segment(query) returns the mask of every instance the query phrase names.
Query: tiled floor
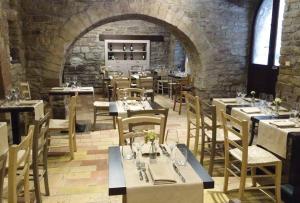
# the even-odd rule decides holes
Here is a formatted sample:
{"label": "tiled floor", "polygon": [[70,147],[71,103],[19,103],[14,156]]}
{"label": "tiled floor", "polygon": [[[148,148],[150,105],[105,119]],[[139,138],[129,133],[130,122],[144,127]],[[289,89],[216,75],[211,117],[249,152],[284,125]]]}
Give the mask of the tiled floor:
{"label": "tiled floor", "polygon": [[[107,150],[109,146],[118,145],[118,136],[117,131],[112,129],[112,124],[111,120],[106,120],[97,125],[97,131],[77,134],[78,151],[75,154],[75,159],[70,161],[68,154],[62,152],[67,150],[67,148],[50,153],[49,162],[50,197],[43,196],[43,202],[60,203],[108,203],[121,202],[121,197],[117,196],[113,197],[108,196],[108,181]],[[222,193],[223,182],[221,164],[217,169],[214,179],[216,182],[214,189],[205,191],[204,203],[223,203],[237,196],[237,192],[233,192],[229,194]],[[186,122],[184,108],[181,116],[170,108],[167,128],[175,128],[179,130],[180,134],[180,141],[185,144],[186,134]],[[92,120],[93,116],[91,100],[82,97],[79,102],[78,114],[77,119],[82,120]],[[272,202],[269,198],[260,191],[256,192],[246,192],[246,198],[245,202],[258,202],[265,203]],[[172,104],[171,100],[166,97],[156,96],[155,100],[163,106],[171,108]],[[236,180],[231,180],[233,187],[238,188]]]}

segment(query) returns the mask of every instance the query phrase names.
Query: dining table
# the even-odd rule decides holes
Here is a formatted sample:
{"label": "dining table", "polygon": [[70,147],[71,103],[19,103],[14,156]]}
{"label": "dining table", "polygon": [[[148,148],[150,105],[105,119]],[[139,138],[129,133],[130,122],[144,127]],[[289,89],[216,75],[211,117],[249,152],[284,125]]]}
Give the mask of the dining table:
{"label": "dining table", "polygon": [[[281,106],[277,115],[270,111],[263,111],[259,108],[254,106],[249,102],[238,103],[235,98],[217,98],[212,100],[219,112],[223,111],[239,119],[248,121],[250,133],[249,141],[249,145],[255,144],[270,152],[280,159],[283,165],[282,172],[282,183],[281,187],[282,195],[282,199],[286,202],[300,202],[300,179],[299,175],[300,167],[300,121],[296,119],[291,119],[289,110]],[[254,140],[256,135],[256,143]],[[274,108],[273,106],[268,108]]]}
{"label": "dining table", "polygon": [[118,101],[113,101],[109,102],[109,115],[111,116],[115,116],[126,117],[127,115],[127,110],[146,110],[156,109],[160,109],[164,108],[161,106],[156,102],[147,100],[145,101],[136,101],[130,100],[126,101],[116,100]]}
{"label": "dining table", "polygon": [[[156,184],[151,171],[153,164],[160,164],[172,163],[171,157],[163,157],[166,156],[162,153],[156,162],[148,162],[144,171],[145,175],[144,179],[139,178],[138,172],[135,168],[136,164],[136,160],[126,160],[122,157],[121,148],[120,146],[111,146],[108,150],[108,175],[109,173],[108,182],[108,192],[109,196],[121,195],[127,199],[130,198],[132,202],[138,202],[141,200],[148,202],[158,202],[156,201],[173,202],[173,198],[182,198],[186,201],[179,201],[182,202],[203,202],[203,190],[214,188],[214,181],[203,166],[199,162],[190,150],[186,146],[185,144],[177,144],[177,149],[183,155],[186,151],[186,159],[187,161],[185,166],[176,165],[173,172],[171,166],[169,173],[173,173],[178,179],[170,184]],[[170,160],[167,162],[159,162],[159,160],[163,160],[165,159]],[[179,189],[181,193],[176,193]],[[188,178],[193,177],[192,180]],[[146,157],[145,159],[150,159]]]}
{"label": "dining table", "polygon": [[19,101],[7,101],[3,102],[0,106],[0,112],[3,113],[10,113],[11,119],[11,126],[12,130],[13,144],[19,144],[21,141],[21,137],[20,128],[19,123],[20,125],[20,114],[26,112],[33,113],[35,118],[35,120],[39,120],[40,118],[44,116],[44,105],[43,100],[21,100]]}

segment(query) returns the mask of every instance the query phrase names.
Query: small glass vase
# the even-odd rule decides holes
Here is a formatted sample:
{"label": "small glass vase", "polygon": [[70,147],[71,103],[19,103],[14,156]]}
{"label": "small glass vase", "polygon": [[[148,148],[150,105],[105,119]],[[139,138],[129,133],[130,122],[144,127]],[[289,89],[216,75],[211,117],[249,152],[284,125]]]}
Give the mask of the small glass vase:
{"label": "small glass vase", "polygon": [[277,103],[275,106],[275,116],[278,117],[279,115],[279,105]]}
{"label": "small glass vase", "polygon": [[157,151],[156,146],[154,142],[151,142],[150,148],[149,155],[150,162],[154,160],[156,160],[157,156]]}

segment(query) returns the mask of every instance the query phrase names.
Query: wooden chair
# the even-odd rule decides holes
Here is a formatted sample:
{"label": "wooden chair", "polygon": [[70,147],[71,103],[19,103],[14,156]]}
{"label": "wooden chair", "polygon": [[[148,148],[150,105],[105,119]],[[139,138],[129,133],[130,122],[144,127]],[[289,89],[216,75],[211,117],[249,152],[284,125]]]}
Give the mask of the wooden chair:
{"label": "wooden chair", "polygon": [[[201,126],[203,126],[201,129],[201,148],[200,161],[203,165],[205,151],[206,153],[207,151],[210,155],[209,168],[209,173],[212,177],[216,155],[218,155],[219,159],[223,161],[224,159],[224,132],[222,126],[217,120],[216,106],[215,105],[211,105],[206,102],[202,100],[200,100],[200,112]],[[228,134],[231,140],[240,141],[242,140],[239,137],[234,134],[229,132]]]}
{"label": "wooden chair", "polygon": [[[222,112],[222,119],[224,130],[225,142],[224,140],[225,150],[225,162],[224,185],[224,192],[227,192],[228,188],[229,174],[236,176],[239,176],[231,168],[239,170],[239,167],[235,165],[236,161],[240,166],[241,164],[240,173],[239,199],[243,199],[244,189],[268,189],[275,188],[275,199],[277,203],[281,203],[281,182],[282,164],[279,159],[269,152],[255,145],[248,146],[248,122],[244,120],[241,121],[229,115]],[[261,179],[266,178],[273,178],[276,186],[256,186],[256,180],[257,178]],[[247,169],[251,169],[252,187],[248,188],[245,188],[247,173]],[[234,140],[230,139],[229,132],[230,132],[241,138],[241,144]],[[256,168],[265,173],[266,174],[260,175],[256,174]],[[268,169],[275,167],[275,173]]]}
{"label": "wooden chair", "polygon": [[140,135],[144,133],[131,132],[125,131],[127,125],[128,128],[130,125],[135,126],[154,125],[156,125],[160,126],[159,141],[160,145],[161,143],[162,145],[163,141],[165,126],[165,118],[162,114],[160,117],[154,116],[136,116],[128,118],[124,118],[118,117],[118,123],[119,141],[119,145],[121,146],[125,145],[126,142],[125,141],[126,139],[130,139],[138,135]]}
{"label": "wooden chair", "polygon": [[127,100],[134,100],[141,101],[141,98],[144,94],[144,89],[134,88],[127,88],[123,89],[117,89],[117,100],[122,100],[125,96],[125,95],[127,96]]}
{"label": "wooden chair", "polygon": [[50,195],[48,176],[48,131],[49,127],[50,113],[48,112],[45,116],[38,121],[35,122],[35,132],[33,137],[32,158],[32,166],[34,181],[34,183],[36,202],[41,203],[42,201],[40,189],[40,177],[42,177],[44,181],[45,192],[46,196]]}
{"label": "wooden chair", "polygon": [[[26,203],[30,203],[29,184],[29,178],[30,162],[30,158],[32,146],[32,142],[34,131],[34,127],[32,124],[29,128],[28,133],[23,140],[19,145],[14,145],[10,146],[9,150],[8,173],[8,192],[7,196],[8,200],[9,203],[17,203],[18,195],[21,191],[19,191],[20,187],[19,187],[21,183],[24,187],[24,198]],[[6,191],[6,189],[3,190]]]}
{"label": "wooden chair", "polygon": [[[190,145],[190,140],[192,136],[195,137],[195,140],[193,153],[196,155],[198,152],[199,139],[201,126],[200,113],[200,105],[199,98],[198,96],[194,96],[190,94],[186,93],[187,111],[187,147],[191,146]],[[192,131],[195,131],[193,135]]]}
{"label": "wooden chair", "polygon": [[131,87],[130,82],[128,79],[129,78],[114,78],[113,81],[113,99],[116,100],[117,100],[117,90],[120,89],[129,88]]}
{"label": "wooden chair", "polygon": [[137,86],[138,88],[145,89],[145,94],[148,96],[146,97],[151,97],[151,101],[154,102],[154,84],[153,77],[140,77],[138,81],[138,86]]}
{"label": "wooden chair", "polygon": [[28,82],[20,82],[19,89],[20,87],[20,92],[22,96],[23,97],[25,98],[23,99],[30,100],[31,100],[31,96],[30,87]]}
{"label": "wooden chair", "polygon": [[[96,128],[97,117],[100,116],[110,117],[109,112],[109,102],[105,101],[94,101],[93,105],[94,109],[94,115],[93,130],[97,129]],[[113,127],[115,130],[116,126],[116,123],[114,118],[112,119],[113,121]]]}
{"label": "wooden chair", "polygon": [[[63,135],[64,136],[49,136],[49,139],[67,139],[69,143],[68,147],[70,151],[71,159],[74,159],[74,154],[77,150],[76,139],[76,132],[75,128],[76,118],[76,97],[78,96],[72,96],[69,103],[69,114],[68,119],[50,119],[49,126],[49,132],[65,131],[69,132],[67,136]],[[58,146],[49,146],[49,148],[58,148],[63,147],[65,146],[61,146],[57,145]]]}
{"label": "wooden chair", "polygon": [[7,156],[8,152],[6,150],[6,152],[0,155],[0,203],[2,203],[3,192],[4,180],[5,175],[6,171],[6,166]]}
{"label": "wooden chair", "polygon": [[[159,109],[145,110],[141,110],[137,111],[127,110],[127,116],[130,117],[143,115],[146,116],[154,116],[163,115],[165,118],[164,122],[163,139],[164,141],[167,122],[168,114],[169,109],[167,108],[163,108],[165,109]],[[133,131],[133,129],[131,129],[135,126],[129,126],[129,131]]]}
{"label": "wooden chair", "polygon": [[194,94],[193,79],[192,79],[189,74],[185,79],[178,80],[178,82],[174,87],[174,96],[175,94],[173,110],[174,112],[176,108],[176,104],[178,101],[179,105],[179,110],[178,112],[180,116],[181,112],[182,106],[184,99],[185,101],[185,93],[189,93]]}

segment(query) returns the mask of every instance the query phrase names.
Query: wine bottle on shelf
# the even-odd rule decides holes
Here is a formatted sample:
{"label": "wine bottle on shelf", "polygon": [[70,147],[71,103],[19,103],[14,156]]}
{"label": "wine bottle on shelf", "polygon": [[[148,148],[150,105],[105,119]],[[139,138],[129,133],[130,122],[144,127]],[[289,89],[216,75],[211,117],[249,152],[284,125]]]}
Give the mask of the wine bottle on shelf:
{"label": "wine bottle on shelf", "polygon": [[127,45],[123,44],[123,51],[126,51],[126,46]]}
{"label": "wine bottle on shelf", "polygon": [[143,44],[143,49],[141,50],[146,51],[146,44]]}
{"label": "wine bottle on shelf", "polygon": [[130,51],[133,51],[133,46],[134,45],[130,44]]}
{"label": "wine bottle on shelf", "polygon": [[111,56],[112,61],[113,60],[115,60],[115,57],[113,53]]}
{"label": "wine bottle on shelf", "polygon": [[125,52],[124,56],[124,60],[127,60],[127,56]]}
{"label": "wine bottle on shelf", "polygon": [[130,60],[133,60],[133,54],[131,52],[130,56]]}
{"label": "wine bottle on shelf", "polygon": [[109,44],[109,50],[112,51],[112,44]]}
{"label": "wine bottle on shelf", "polygon": [[146,55],[144,53],[142,56],[143,61],[144,60],[146,60]]}

